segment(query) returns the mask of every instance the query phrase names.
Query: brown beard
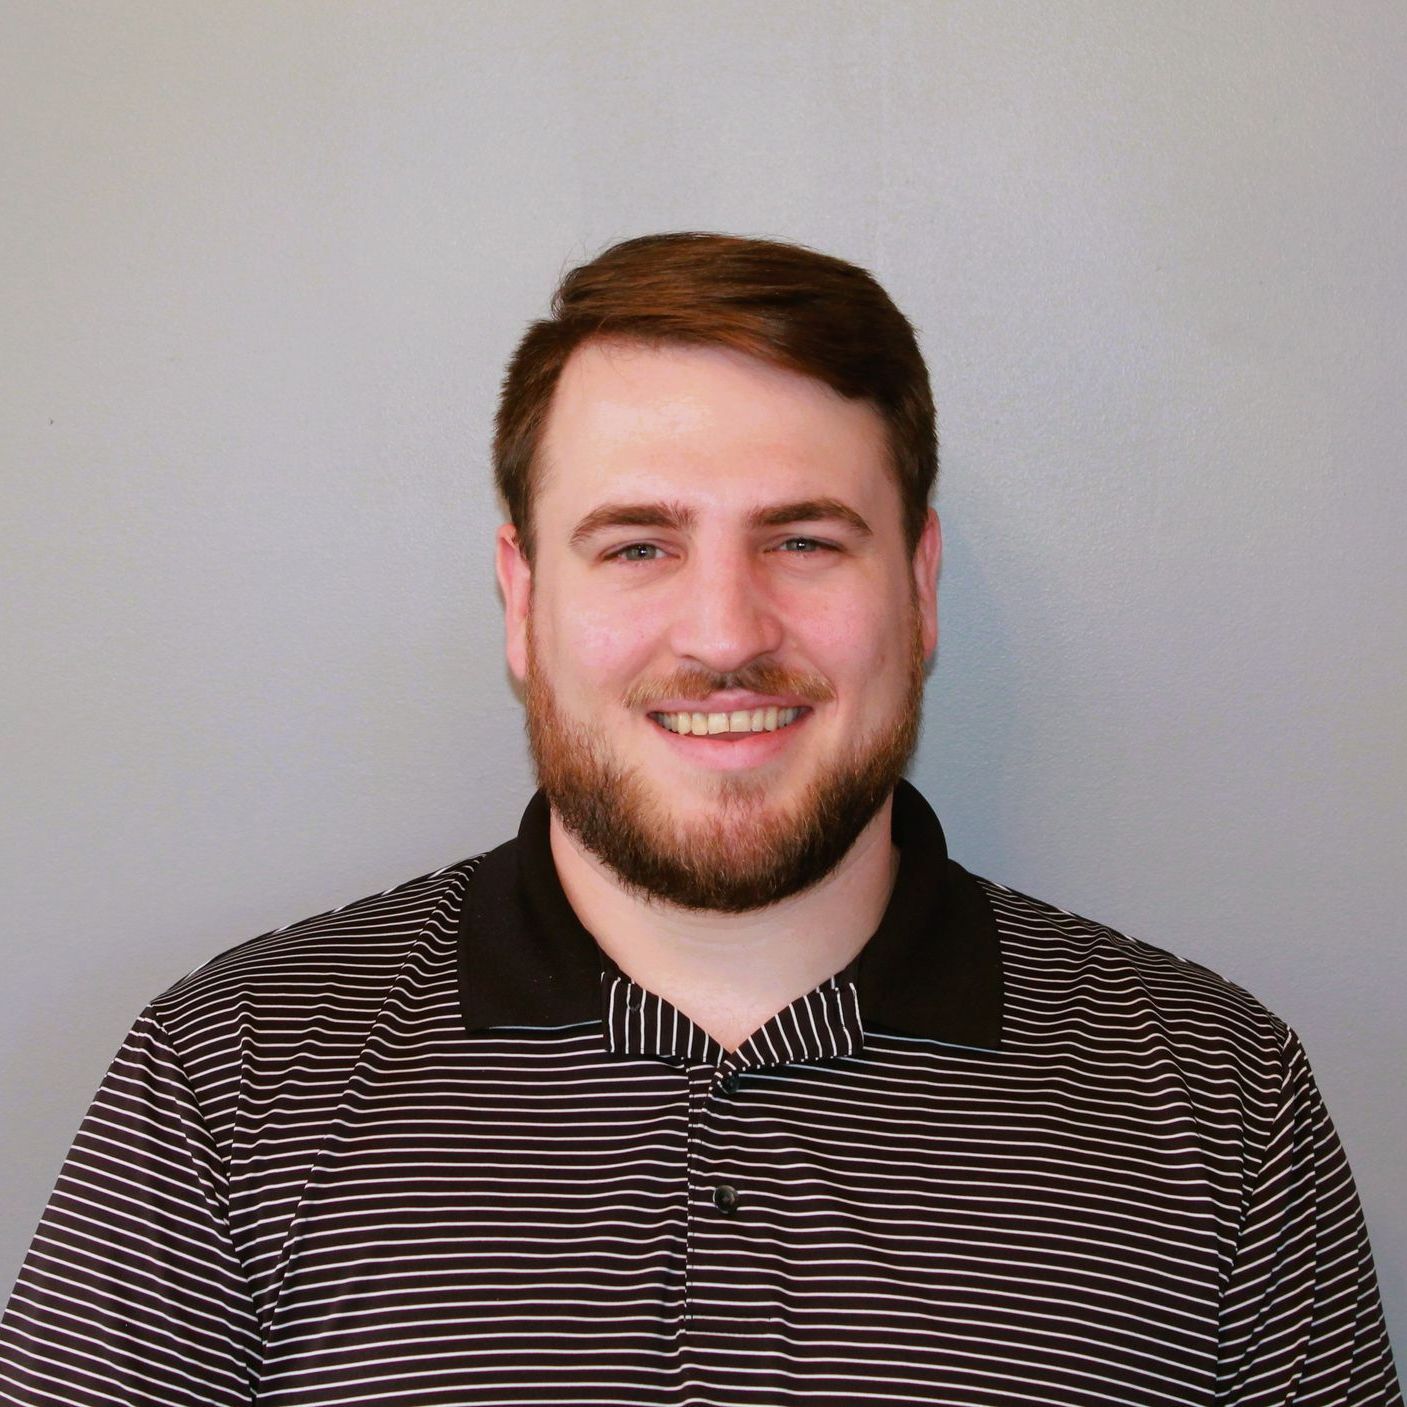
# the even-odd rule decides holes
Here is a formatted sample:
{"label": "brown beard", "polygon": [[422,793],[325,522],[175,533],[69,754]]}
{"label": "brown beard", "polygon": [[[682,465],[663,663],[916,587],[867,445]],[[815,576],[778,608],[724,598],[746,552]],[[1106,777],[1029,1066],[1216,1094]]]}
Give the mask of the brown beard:
{"label": "brown beard", "polygon": [[[911,608],[907,690],[895,716],[851,756],[834,761],[808,784],[793,812],[776,816],[767,806],[765,783],[747,777],[718,778],[719,813],[691,826],[677,825],[651,799],[637,772],[614,761],[593,729],[564,719],[538,662],[529,627],[525,697],[527,733],[539,783],[560,820],[576,841],[611,869],[628,891],[687,909],[739,913],[763,908],[812,886],[835,868],[900,780],[917,744],[924,675],[924,655],[918,609]],[[721,677],[698,671],[669,681],[652,696],[702,698],[728,688],[824,699],[830,687],[812,676],[794,676],[774,665],[758,665]]]}

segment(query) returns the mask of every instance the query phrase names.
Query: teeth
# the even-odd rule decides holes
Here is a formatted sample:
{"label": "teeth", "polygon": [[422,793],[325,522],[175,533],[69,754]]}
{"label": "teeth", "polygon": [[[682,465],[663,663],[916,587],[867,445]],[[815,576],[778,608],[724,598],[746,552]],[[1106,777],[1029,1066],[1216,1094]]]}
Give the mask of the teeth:
{"label": "teeth", "polygon": [[780,708],[770,706],[763,708],[712,713],[692,712],[655,713],[651,716],[668,730],[684,735],[713,735],[717,734],[774,731],[795,721],[802,711],[799,707]]}

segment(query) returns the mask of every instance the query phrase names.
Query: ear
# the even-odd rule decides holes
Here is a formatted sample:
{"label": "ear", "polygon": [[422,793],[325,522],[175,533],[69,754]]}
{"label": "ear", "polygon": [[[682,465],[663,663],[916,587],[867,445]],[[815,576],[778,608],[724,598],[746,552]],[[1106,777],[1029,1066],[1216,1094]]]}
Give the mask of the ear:
{"label": "ear", "polygon": [[496,572],[505,607],[505,645],[507,662],[515,677],[522,683],[527,673],[527,623],[531,602],[531,567],[523,553],[516,529],[510,524],[504,524],[498,529],[496,541]]}
{"label": "ear", "polygon": [[919,606],[925,659],[930,658],[936,647],[938,635],[937,594],[937,579],[942,550],[941,527],[935,510],[929,507],[921,535],[915,550],[913,564],[917,602]]}

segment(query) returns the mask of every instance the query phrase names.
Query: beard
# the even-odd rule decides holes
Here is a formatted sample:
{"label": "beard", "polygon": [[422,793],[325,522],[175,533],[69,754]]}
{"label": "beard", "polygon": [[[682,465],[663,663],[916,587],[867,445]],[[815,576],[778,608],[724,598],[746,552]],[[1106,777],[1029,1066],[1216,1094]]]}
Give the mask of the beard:
{"label": "beard", "polygon": [[[564,715],[537,659],[529,623],[525,692],[526,728],[539,786],[569,833],[637,896],[687,909],[740,913],[764,908],[814,885],[835,869],[902,777],[918,741],[925,660],[918,610],[910,611],[906,689],[896,713],[846,755],[829,760],[806,785],[795,806],[779,812],[769,804],[767,780],[730,774],[717,778],[713,813],[694,822],[678,822],[637,769],[614,758],[601,733]],[[834,696],[825,680],[791,673],[776,665],[758,664],[724,676],[696,670],[629,691],[636,708],[656,697],[703,698],[729,688],[823,700]]]}

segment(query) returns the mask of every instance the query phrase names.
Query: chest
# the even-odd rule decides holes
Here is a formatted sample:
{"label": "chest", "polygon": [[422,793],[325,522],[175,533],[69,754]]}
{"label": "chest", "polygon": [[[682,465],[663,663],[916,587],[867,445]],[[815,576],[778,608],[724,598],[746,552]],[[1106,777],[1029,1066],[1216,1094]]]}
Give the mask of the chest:
{"label": "chest", "polygon": [[582,1052],[580,1059],[500,1060],[447,1047],[364,1067],[347,1087],[306,1171],[246,1170],[243,1191],[252,1212],[266,1181],[268,1215],[247,1220],[248,1252],[263,1269],[267,1401],[330,1402],[397,1384],[398,1400],[413,1402],[894,1402],[1009,1403],[1014,1382],[1043,1383],[1027,1400],[1067,1403],[1209,1401],[1217,1284],[1236,1183],[1223,1146],[1209,1139],[1177,1081],[998,1065],[895,1048],[856,1059],[742,1071]]}

